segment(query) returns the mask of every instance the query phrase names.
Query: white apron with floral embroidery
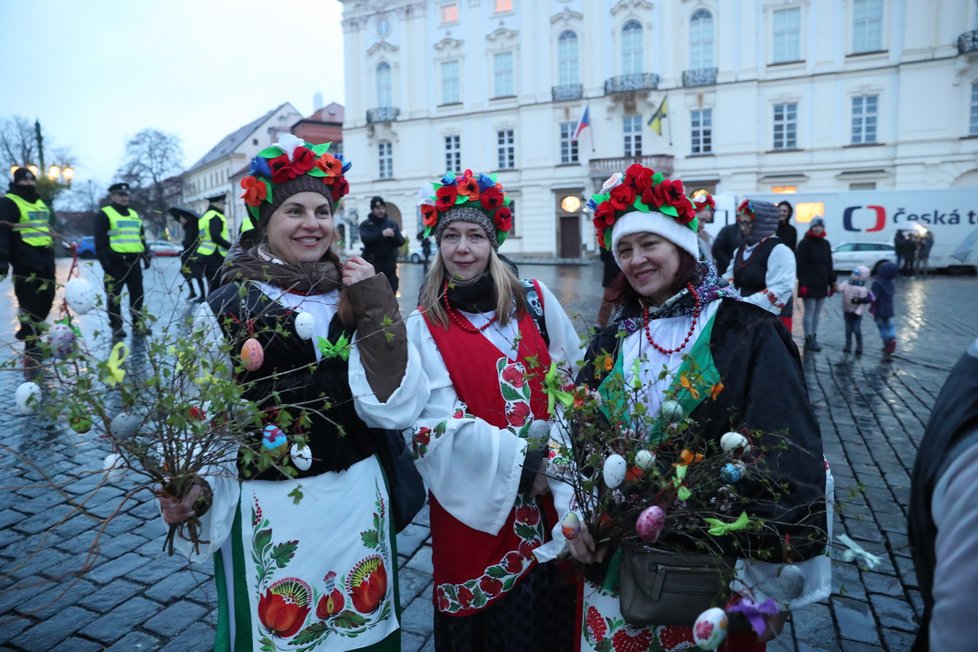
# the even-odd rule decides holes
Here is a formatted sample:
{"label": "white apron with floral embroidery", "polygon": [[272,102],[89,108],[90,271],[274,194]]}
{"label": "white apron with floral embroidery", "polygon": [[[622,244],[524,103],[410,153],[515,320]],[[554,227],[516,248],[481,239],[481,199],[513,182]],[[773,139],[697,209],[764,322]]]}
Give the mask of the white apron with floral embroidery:
{"label": "white apron with floral embroidery", "polygon": [[[370,456],[344,471],[326,473],[299,481],[242,481],[239,518],[221,550],[219,575],[227,579],[219,588],[228,602],[230,649],[253,649],[234,638],[248,636],[256,650],[349,650],[362,648],[381,641],[399,627],[394,609],[393,592],[396,569],[391,542],[386,485],[376,458]],[[299,486],[303,495],[298,505],[291,494]]]}

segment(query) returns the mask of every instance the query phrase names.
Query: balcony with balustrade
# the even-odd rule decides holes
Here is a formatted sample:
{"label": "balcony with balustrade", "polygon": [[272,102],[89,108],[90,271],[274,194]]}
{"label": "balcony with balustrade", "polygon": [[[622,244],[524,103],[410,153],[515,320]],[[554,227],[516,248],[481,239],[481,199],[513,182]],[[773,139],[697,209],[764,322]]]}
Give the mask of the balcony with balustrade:
{"label": "balcony with balustrade", "polygon": [[711,67],[709,68],[703,68],[684,70],[682,76],[682,82],[684,87],[692,87],[714,85],[716,84],[718,69],[717,67]]}
{"label": "balcony with balustrade", "polygon": [[654,73],[634,73],[609,78],[605,81],[604,88],[605,95],[611,95],[636,92],[657,90],[659,81],[659,76]]}
{"label": "balcony with balustrade", "polygon": [[583,84],[578,83],[576,84],[565,84],[552,87],[552,98],[554,102],[580,100],[583,96]]}
{"label": "balcony with balustrade", "polygon": [[596,183],[595,188],[599,188],[602,182],[615,172],[622,172],[632,164],[637,163],[661,173],[668,177],[674,172],[674,156],[666,154],[658,154],[656,155],[645,155],[590,159],[589,164],[589,177]]}
{"label": "balcony with balustrade", "polygon": [[399,108],[395,107],[386,106],[384,107],[380,107],[368,109],[366,113],[366,120],[368,124],[381,123],[389,123],[397,120],[400,112]]}
{"label": "balcony with balustrade", "polygon": [[966,54],[978,51],[978,30],[973,30],[962,34],[957,39],[957,47],[959,55]]}

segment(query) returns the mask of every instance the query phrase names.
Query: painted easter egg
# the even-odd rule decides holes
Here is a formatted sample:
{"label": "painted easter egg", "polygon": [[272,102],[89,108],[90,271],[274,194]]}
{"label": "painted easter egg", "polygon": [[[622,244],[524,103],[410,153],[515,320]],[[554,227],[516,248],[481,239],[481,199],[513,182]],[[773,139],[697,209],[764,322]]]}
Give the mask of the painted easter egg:
{"label": "painted easter egg", "polygon": [[290,449],[290,457],[295,467],[301,471],[306,471],[312,466],[312,458],[311,449],[307,446],[300,446],[297,444],[293,444]]}
{"label": "painted easter egg", "polygon": [[581,534],[581,524],[580,519],[576,513],[570,510],[561,521],[561,530],[565,539],[570,540],[576,539]]}
{"label": "painted easter egg", "polygon": [[706,610],[699,615],[693,625],[693,638],[698,647],[705,650],[715,650],[726,638],[728,631],[728,616],[722,609],[714,607]]}
{"label": "painted easter egg", "polygon": [[662,402],[659,413],[662,418],[669,423],[676,423],[682,420],[685,416],[683,408],[677,401],[671,400],[667,400]]}
{"label": "painted easter egg", "polygon": [[299,337],[304,340],[310,340],[313,336],[316,323],[316,318],[310,313],[304,312],[296,315],[295,320],[295,330]]}
{"label": "painted easter egg", "polygon": [[656,457],[654,453],[644,449],[638,451],[635,456],[635,464],[644,471],[646,471],[654,464]]}
{"label": "painted easter egg", "polygon": [[136,432],[141,423],[141,419],[139,416],[125,412],[120,412],[110,421],[109,431],[110,435],[118,439],[126,439],[132,437]]}
{"label": "painted easter egg", "polygon": [[48,341],[52,354],[59,359],[67,358],[75,349],[76,343],[76,336],[73,330],[65,324],[54,324],[48,334]]}
{"label": "painted easter egg", "polygon": [[243,343],[240,355],[244,367],[249,371],[255,371],[261,367],[264,359],[264,351],[260,342],[253,338],[249,338]]}
{"label": "painted easter egg", "polygon": [[666,514],[662,507],[656,505],[652,505],[641,512],[636,521],[636,532],[642,540],[648,543],[656,541],[664,527]]}
{"label": "painted easter egg", "polygon": [[108,482],[122,477],[125,467],[123,459],[121,455],[114,453],[107,455],[103,462],[103,471]]}
{"label": "painted easter egg", "polygon": [[627,471],[627,463],[624,457],[618,454],[613,454],[608,456],[605,461],[603,467],[603,476],[606,486],[612,489],[619,487],[624,482]]}
{"label": "painted easter egg", "polygon": [[722,482],[726,484],[733,484],[741,480],[743,476],[743,469],[740,465],[732,463],[726,463],[720,470],[720,477]]}
{"label": "painted easter egg", "polygon": [[24,415],[33,413],[38,406],[41,398],[41,388],[34,382],[27,381],[19,385],[15,392],[15,404],[17,413]]}
{"label": "painted easter egg", "polygon": [[805,580],[803,572],[798,566],[791,564],[780,568],[778,580],[782,593],[785,599],[790,600],[797,598],[804,591]]}
{"label": "painted easter egg", "polygon": [[277,451],[287,443],[287,438],[284,432],[275,424],[269,424],[264,427],[262,434],[262,447],[266,450],[273,451]]}
{"label": "painted easter egg", "polygon": [[86,314],[94,308],[97,296],[95,291],[91,284],[85,279],[81,278],[76,278],[67,282],[64,293],[65,299],[72,310],[81,315]]}
{"label": "painted easter egg", "polygon": [[750,450],[749,440],[742,434],[738,432],[727,432],[721,437],[720,444],[723,451],[729,453],[737,452],[741,453],[745,453]]}

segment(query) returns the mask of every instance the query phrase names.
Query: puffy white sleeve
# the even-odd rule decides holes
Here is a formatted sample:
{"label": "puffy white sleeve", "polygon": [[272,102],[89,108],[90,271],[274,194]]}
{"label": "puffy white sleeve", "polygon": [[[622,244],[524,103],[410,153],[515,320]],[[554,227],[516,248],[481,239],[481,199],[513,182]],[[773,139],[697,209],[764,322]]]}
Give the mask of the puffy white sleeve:
{"label": "puffy white sleeve", "polygon": [[[795,256],[786,245],[779,243],[772,249],[768,259],[767,270],[765,278],[767,288],[744,298],[746,302],[754,304],[776,315],[780,314],[781,309],[791,297],[796,279],[796,265]],[[735,257],[731,262],[725,277],[732,281]]]}
{"label": "puffy white sleeve", "polygon": [[449,513],[468,527],[494,535],[502,528],[515,502],[528,443],[507,428],[498,428],[469,413],[458,397],[440,352],[422,316],[416,309],[408,319],[408,339],[420,353],[421,364],[429,384],[428,398],[415,425],[403,431],[408,444],[414,452],[415,464],[431,492]]}
{"label": "puffy white sleeve", "polygon": [[407,365],[399,386],[384,403],[379,401],[369,384],[362,364],[355,334],[350,355],[348,376],[356,412],[370,427],[401,430],[411,427],[415,423],[429,399],[429,385],[418,349],[409,339],[407,344],[408,350]]}

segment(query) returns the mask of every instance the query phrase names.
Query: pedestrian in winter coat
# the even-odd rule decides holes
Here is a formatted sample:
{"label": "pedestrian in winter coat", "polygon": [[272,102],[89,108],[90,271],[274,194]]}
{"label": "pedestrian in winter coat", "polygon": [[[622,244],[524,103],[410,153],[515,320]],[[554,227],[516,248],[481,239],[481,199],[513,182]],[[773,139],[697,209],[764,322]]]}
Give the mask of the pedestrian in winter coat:
{"label": "pedestrian in winter coat", "polygon": [[[797,240],[797,232],[795,228],[790,222],[793,215],[793,206],[787,201],[782,201],[777,204],[779,215],[779,223],[776,233],[778,239],[794,253],[796,252]],[[794,291],[791,296],[785,301],[785,305],[780,314],[781,320],[790,334],[792,327],[794,299]]]}
{"label": "pedestrian in winter coat", "polygon": [[876,279],[872,284],[871,291],[875,299],[870,309],[878,327],[883,344],[883,355],[888,359],[896,349],[896,337],[895,326],[893,322],[895,315],[894,299],[896,291],[896,287],[893,279],[897,276],[899,270],[894,263],[887,261],[881,264],[878,269]]}
{"label": "pedestrian in winter coat", "polygon": [[831,247],[826,237],[823,218],[817,217],[812,220],[809,228],[797,248],[797,260],[798,292],[803,301],[804,309],[803,323],[805,338],[805,350],[816,352],[822,350],[817,341],[817,332],[820,315],[825,298],[832,295],[835,290],[835,276],[833,270]]}
{"label": "pedestrian in winter coat", "polygon": [[35,176],[28,168],[17,168],[7,193],[0,201],[0,280],[6,277],[12,266],[14,293],[17,299],[19,328],[15,337],[25,342],[24,371],[29,380],[42,356],[38,345],[43,323],[49,314],[55,297],[55,263],[52,233],[53,214],[37,193]]}
{"label": "pedestrian in winter coat", "polygon": [[839,284],[838,289],[842,296],[842,308],[845,326],[845,345],[842,352],[850,353],[852,340],[854,337],[856,342],[855,355],[861,355],[863,351],[861,324],[862,316],[868,306],[872,301],[872,294],[865,285],[870,277],[870,271],[868,267],[860,265],[853,270],[849,279]]}
{"label": "pedestrian in winter coat", "polygon": [[718,274],[722,276],[728,267],[734,253],[743,242],[743,236],[739,226],[736,222],[722,227],[718,233],[711,247],[711,251]]}
{"label": "pedestrian in winter coat", "polygon": [[399,250],[405,241],[398,224],[387,216],[385,200],[378,196],[371,198],[370,207],[371,211],[367,219],[359,224],[359,236],[363,246],[363,256],[365,260],[373,265],[376,270],[386,276],[396,295],[399,285],[399,280],[396,274],[396,266]]}

